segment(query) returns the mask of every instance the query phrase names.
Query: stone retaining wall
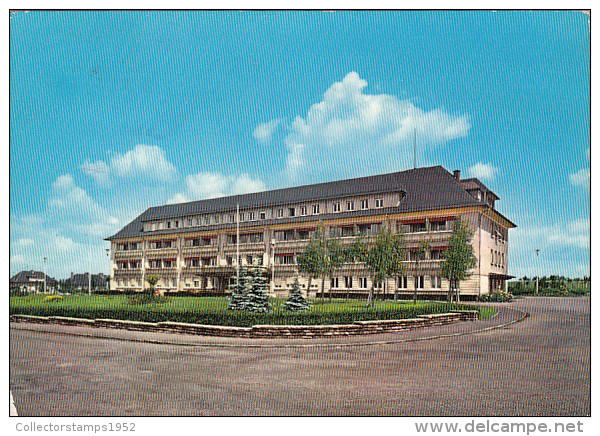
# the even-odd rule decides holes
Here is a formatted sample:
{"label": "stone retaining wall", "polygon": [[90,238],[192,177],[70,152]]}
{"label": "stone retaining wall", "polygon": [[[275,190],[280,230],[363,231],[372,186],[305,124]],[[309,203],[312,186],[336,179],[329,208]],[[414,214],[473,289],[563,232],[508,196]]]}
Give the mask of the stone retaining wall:
{"label": "stone retaining wall", "polygon": [[10,315],[10,321],[15,322],[44,323],[105,328],[113,328],[137,331],[173,333],[212,336],[254,338],[303,338],[371,334],[405,330],[442,325],[463,321],[474,321],[478,319],[478,313],[474,310],[459,310],[448,313],[425,315],[410,319],[388,320],[356,321],[352,324],[342,325],[255,325],[251,327],[236,327],[168,322],[155,323],[112,319],[82,319],[56,316],[48,317],[25,315]]}

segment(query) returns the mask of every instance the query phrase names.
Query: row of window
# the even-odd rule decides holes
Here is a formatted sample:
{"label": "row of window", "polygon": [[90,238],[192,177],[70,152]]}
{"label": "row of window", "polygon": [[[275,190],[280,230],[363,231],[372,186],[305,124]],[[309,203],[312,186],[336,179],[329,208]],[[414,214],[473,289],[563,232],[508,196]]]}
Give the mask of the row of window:
{"label": "row of window", "polygon": [[[332,277],[330,280],[330,287],[333,289],[352,289],[354,286],[354,277],[350,276],[345,276],[343,277]],[[430,276],[429,279],[431,289],[441,289],[442,285],[442,276]],[[424,289],[425,281],[425,276],[413,276],[413,285],[412,289]],[[407,290],[409,289],[407,276],[397,278],[397,289]],[[368,277],[358,277],[358,289],[368,289]],[[376,289],[382,289],[382,283],[376,283],[372,286]],[[343,284],[343,288],[340,287],[340,283]]]}
{"label": "row of window", "polygon": [[[191,227],[213,225],[224,223],[236,223],[236,213],[228,213],[226,214],[219,214],[207,215],[183,219],[176,219],[151,223],[147,229],[151,231],[170,229],[176,229],[184,227]],[[282,218],[308,215],[310,210],[314,216],[320,214],[320,204],[316,203],[309,206],[296,206],[284,208],[278,208],[273,211],[272,216],[280,219]],[[240,212],[239,217],[240,222],[249,222],[267,219],[267,210],[261,211],[248,211]],[[331,206],[334,213],[342,212],[343,201],[334,201]],[[355,200],[349,200],[345,202],[345,211],[355,211]],[[383,198],[376,198],[374,204],[374,208],[384,208],[384,203]],[[360,202],[360,209],[363,210],[369,209],[369,199],[362,199]]]}
{"label": "row of window", "polygon": [[494,266],[503,268],[505,265],[505,254],[491,249],[491,265]]}

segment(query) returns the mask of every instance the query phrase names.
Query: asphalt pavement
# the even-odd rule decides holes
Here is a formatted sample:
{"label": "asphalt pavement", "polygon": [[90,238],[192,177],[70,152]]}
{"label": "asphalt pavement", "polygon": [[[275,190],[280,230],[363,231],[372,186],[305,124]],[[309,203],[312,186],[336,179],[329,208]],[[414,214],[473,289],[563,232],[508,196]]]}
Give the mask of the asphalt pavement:
{"label": "asphalt pavement", "polygon": [[590,298],[528,298],[497,306],[501,309],[497,316],[489,320],[377,335],[301,340],[262,340],[204,337],[64,326],[10,323],[10,387],[19,416],[201,416],[205,415],[290,416],[590,416]]}

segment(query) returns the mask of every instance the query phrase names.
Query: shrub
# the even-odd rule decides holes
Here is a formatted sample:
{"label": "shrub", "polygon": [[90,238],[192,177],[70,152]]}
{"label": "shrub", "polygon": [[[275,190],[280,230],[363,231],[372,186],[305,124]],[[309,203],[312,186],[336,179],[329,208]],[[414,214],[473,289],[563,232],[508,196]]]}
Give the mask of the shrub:
{"label": "shrub", "polygon": [[63,297],[59,295],[49,295],[51,296],[47,296],[42,300],[45,302],[59,301],[63,300]]}
{"label": "shrub", "polygon": [[479,297],[478,300],[484,302],[509,302],[513,300],[513,295],[510,293],[502,291],[496,291],[498,292],[488,293],[490,294],[485,294]]}

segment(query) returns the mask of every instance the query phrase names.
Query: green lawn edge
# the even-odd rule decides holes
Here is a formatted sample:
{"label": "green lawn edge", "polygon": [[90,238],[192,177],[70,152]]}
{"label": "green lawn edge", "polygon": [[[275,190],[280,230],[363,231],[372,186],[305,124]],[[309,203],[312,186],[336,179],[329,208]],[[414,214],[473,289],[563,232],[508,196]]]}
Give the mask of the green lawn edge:
{"label": "green lawn edge", "polygon": [[10,297],[10,315],[58,316],[89,319],[114,319],[149,322],[179,322],[196,324],[247,327],[260,324],[281,325],[317,325],[350,324],[356,321],[412,318],[422,315],[448,312],[452,310],[478,310],[480,319],[485,319],[494,315],[497,310],[491,307],[428,301],[419,302],[415,305],[410,301],[377,301],[372,308],[366,308],[366,300],[357,300],[325,302],[314,301],[310,309],[303,312],[288,312],[283,309],[284,300],[272,298],[271,303],[273,310],[268,313],[253,313],[227,310],[227,297],[168,297],[165,302],[140,305],[130,305],[126,296],[73,295],[63,296],[63,300],[44,301],[45,295],[36,294],[22,297]]}

